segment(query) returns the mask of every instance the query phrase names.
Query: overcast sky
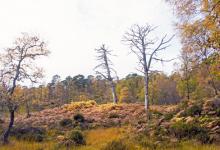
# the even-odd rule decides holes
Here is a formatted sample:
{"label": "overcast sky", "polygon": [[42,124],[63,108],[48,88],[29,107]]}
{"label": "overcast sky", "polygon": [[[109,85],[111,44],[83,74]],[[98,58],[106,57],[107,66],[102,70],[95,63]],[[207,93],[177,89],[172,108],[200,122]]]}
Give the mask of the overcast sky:
{"label": "overcast sky", "polygon": [[[131,25],[136,23],[141,24],[148,23],[152,25],[158,26],[156,34],[160,37],[167,33],[170,36],[176,33],[173,24],[175,19],[172,13],[172,9],[163,2],[165,0],[0,0],[0,50],[11,46],[15,38],[21,35],[20,32],[26,32],[36,34],[47,41],[51,54],[48,58],[42,59],[39,65],[43,66],[45,70],[45,81],[49,81],[54,74],[58,74],[63,78],[69,75],[73,76],[79,74],[87,75],[94,74],[93,68],[97,65],[94,49],[99,47],[102,43],[106,43],[111,50],[118,56],[112,59],[119,76],[123,77],[128,74],[136,71],[137,62],[136,58],[133,54],[129,54],[129,48],[125,45],[122,44],[121,40],[124,33]],[[164,54],[160,55],[168,59],[176,57],[179,55],[180,47],[180,43],[176,36],[172,42],[172,46],[168,48]],[[174,69],[173,62],[162,65],[159,63],[154,65],[154,68],[162,70],[169,74]]]}

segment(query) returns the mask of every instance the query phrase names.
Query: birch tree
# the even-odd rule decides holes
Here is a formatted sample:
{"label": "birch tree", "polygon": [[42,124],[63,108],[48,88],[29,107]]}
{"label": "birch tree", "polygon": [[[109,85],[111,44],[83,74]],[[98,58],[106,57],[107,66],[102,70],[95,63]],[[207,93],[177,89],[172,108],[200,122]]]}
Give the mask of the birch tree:
{"label": "birch tree", "polygon": [[0,71],[1,93],[1,97],[4,99],[7,109],[8,107],[10,119],[9,117],[9,123],[8,127],[3,134],[3,143],[9,143],[8,138],[10,134],[11,128],[13,127],[15,115],[15,112],[20,104],[22,103],[21,99],[17,99],[15,96],[15,91],[18,86],[25,82],[27,83],[29,81],[33,83],[35,83],[39,81],[39,79],[43,77],[42,70],[42,69],[36,66],[34,62],[38,57],[42,56],[46,56],[50,53],[49,52],[46,47],[46,43],[38,38],[37,36],[30,36],[29,34],[25,33],[21,37],[16,39],[14,43],[14,47],[6,49],[4,53],[0,55],[2,56],[0,58],[1,67]]}
{"label": "birch tree", "polygon": [[141,71],[144,75],[144,80],[145,100],[145,109],[148,115],[149,113],[149,75],[152,70],[151,71],[153,61],[168,61],[158,57],[157,54],[161,51],[165,50],[169,45],[168,43],[172,40],[173,36],[167,39],[167,35],[163,36],[160,40],[158,37],[152,37],[152,33],[155,29],[156,28],[152,26],[147,24],[148,25],[143,25],[143,26],[135,24],[124,34],[122,41],[130,46],[130,50],[136,55],[141,68],[137,70]]}
{"label": "birch tree", "polygon": [[191,89],[190,83],[192,68],[192,59],[190,57],[189,53],[183,51],[181,54],[182,67],[181,71],[182,69],[182,74],[183,78],[182,80],[184,81],[185,87],[184,91],[186,91],[186,96],[189,101],[190,97],[190,94],[192,90]]}
{"label": "birch tree", "polygon": [[[104,44],[99,48],[94,50],[98,53],[97,60],[101,63],[95,67],[96,73],[100,75],[110,83],[108,84],[112,87],[111,88],[113,99],[113,103],[117,103],[118,102],[118,98],[116,93],[115,84],[112,76],[112,72],[116,73],[116,71],[112,68],[113,64],[109,57],[113,54],[111,54],[112,51],[107,48],[106,47]],[[98,69],[100,69],[103,71],[98,71]]]}

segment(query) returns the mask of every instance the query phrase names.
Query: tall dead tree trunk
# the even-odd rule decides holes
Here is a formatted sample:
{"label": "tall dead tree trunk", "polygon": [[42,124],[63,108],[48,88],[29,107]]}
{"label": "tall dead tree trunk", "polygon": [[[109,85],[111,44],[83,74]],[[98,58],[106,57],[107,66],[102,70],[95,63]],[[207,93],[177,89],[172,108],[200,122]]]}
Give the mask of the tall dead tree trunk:
{"label": "tall dead tree trunk", "polygon": [[145,75],[144,79],[145,81],[144,88],[145,86],[145,109],[146,111],[149,110],[149,79],[148,75]]}
{"label": "tall dead tree trunk", "polygon": [[109,82],[109,84],[111,87],[112,95],[113,99],[113,103],[117,103],[118,102],[118,98],[116,93],[115,84],[113,79],[111,75],[112,70],[113,71],[116,72],[112,67],[113,64],[112,63],[110,59],[109,60],[109,55],[111,55],[111,51],[106,48],[105,45],[103,45],[98,49],[96,49],[97,53],[99,54],[97,58],[101,63],[97,66],[96,65],[95,69],[101,68],[103,69],[105,73],[104,73],[97,71],[96,72],[96,73],[101,75],[105,79]]}
{"label": "tall dead tree trunk", "polygon": [[156,57],[158,52],[162,50],[164,50],[170,45],[167,45],[171,40],[173,37],[166,39],[166,35],[160,40],[154,40],[159,38],[150,38],[150,33],[156,28],[149,25],[140,26],[138,25],[133,25],[129,31],[125,33],[124,38],[123,36],[123,41],[129,45],[132,52],[137,55],[137,57],[142,68],[138,70],[144,74],[144,79],[145,99],[145,109],[147,113],[148,119],[149,117],[149,75],[151,72],[151,64],[152,60],[161,61],[167,61],[169,60],[165,60]]}
{"label": "tall dead tree trunk", "polygon": [[113,99],[113,103],[116,103],[114,104],[118,103],[118,98],[116,93],[115,84],[112,80],[111,83],[111,87]]}

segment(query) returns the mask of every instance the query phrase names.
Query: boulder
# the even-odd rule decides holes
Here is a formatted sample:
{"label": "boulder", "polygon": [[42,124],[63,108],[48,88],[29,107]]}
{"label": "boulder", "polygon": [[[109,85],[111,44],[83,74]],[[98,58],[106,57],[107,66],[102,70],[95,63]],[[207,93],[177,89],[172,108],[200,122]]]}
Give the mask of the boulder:
{"label": "boulder", "polygon": [[204,110],[208,110],[206,111],[210,110],[208,111],[213,110],[214,110],[220,107],[220,98],[212,98],[212,99],[205,101],[205,103],[203,105]]}
{"label": "boulder", "polygon": [[175,117],[171,119],[171,122],[177,122],[185,120],[184,119],[184,117]]}
{"label": "boulder", "polygon": [[209,115],[215,115],[216,113],[216,111],[210,111],[206,113]]}
{"label": "boulder", "polygon": [[218,120],[214,120],[214,121],[209,122],[207,126],[207,128],[212,128],[219,125],[219,121]]}
{"label": "boulder", "polygon": [[61,141],[60,142],[65,140],[65,137],[63,135],[59,135],[58,137],[57,135],[57,139],[56,137],[57,141]]}
{"label": "boulder", "polygon": [[178,118],[179,118],[183,116],[184,113],[185,115],[185,110],[182,110],[180,111],[176,114],[177,119]]}
{"label": "boulder", "polygon": [[169,129],[169,128],[171,124],[170,122],[163,122],[161,125],[161,127],[163,127],[167,129]]}
{"label": "boulder", "polygon": [[220,126],[216,126],[212,128],[211,131],[212,132],[219,133],[220,129]]}
{"label": "boulder", "polygon": [[0,119],[0,124],[3,124],[4,122],[4,120],[2,119]]}
{"label": "boulder", "polygon": [[194,122],[194,118],[190,116],[186,117],[188,118],[185,118],[186,123],[193,123]]}
{"label": "boulder", "polygon": [[218,144],[220,141],[220,134],[216,133],[210,135],[210,139],[215,143]]}

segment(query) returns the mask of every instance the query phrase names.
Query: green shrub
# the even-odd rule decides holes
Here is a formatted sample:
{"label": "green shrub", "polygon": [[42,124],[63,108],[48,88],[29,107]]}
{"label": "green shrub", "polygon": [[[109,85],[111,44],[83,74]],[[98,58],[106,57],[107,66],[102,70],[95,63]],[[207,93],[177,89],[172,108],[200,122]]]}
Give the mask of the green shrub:
{"label": "green shrub", "polygon": [[157,146],[154,141],[149,140],[145,139],[146,140],[143,140],[138,143],[142,144],[140,145],[151,150],[156,150]]}
{"label": "green shrub", "polygon": [[202,106],[196,105],[194,105],[192,106],[187,109],[186,110],[186,114],[187,116],[191,116],[200,115],[202,111]]}
{"label": "green shrub", "polygon": [[204,132],[201,132],[196,136],[197,140],[201,142],[203,144],[208,144],[212,143],[212,141],[210,137],[206,131],[202,131]]}
{"label": "green shrub", "polygon": [[206,130],[198,125],[197,124],[189,123],[185,123],[181,121],[179,121],[172,125],[170,130],[171,134],[173,134],[176,138],[180,139],[185,138],[192,138],[197,136],[197,135],[206,133]]}
{"label": "green shrub", "polygon": [[188,100],[185,100],[181,101],[181,102],[178,106],[180,110],[185,109],[188,107]]}
{"label": "green shrub", "polygon": [[146,136],[146,134],[141,133],[139,134],[138,135],[134,137],[135,142],[136,142],[143,147],[151,150],[157,149],[155,148],[157,147],[154,140],[148,136]]}
{"label": "green shrub", "polygon": [[81,131],[77,130],[73,130],[73,132],[72,130],[69,136],[69,140],[71,140],[72,141],[74,145],[84,145],[86,143],[85,140],[85,139]]}
{"label": "green shrub", "polygon": [[109,118],[119,118],[119,115],[116,113],[110,113],[109,116]]}
{"label": "green shrub", "polygon": [[151,115],[156,115],[154,116],[159,117],[163,115],[162,113],[156,110],[151,110]]}
{"label": "green shrub", "polygon": [[79,113],[77,114],[75,114],[73,118],[75,122],[76,121],[82,123],[86,120],[85,119],[83,115]]}
{"label": "green shrub", "polygon": [[154,135],[157,136],[162,136],[167,134],[167,130],[164,128],[160,126],[156,126],[155,129]]}
{"label": "green shrub", "polygon": [[171,120],[173,118],[174,114],[174,112],[171,112],[164,114],[164,119],[167,120]]}
{"label": "green shrub", "polygon": [[216,113],[217,116],[220,117],[220,108],[217,108]]}
{"label": "green shrub", "polygon": [[68,127],[72,125],[72,120],[70,119],[64,119],[62,120],[61,120],[59,124],[60,124],[61,127]]}
{"label": "green shrub", "polygon": [[107,144],[102,150],[129,150],[128,146],[122,141],[120,140],[115,140],[113,141],[112,141],[108,143]]}
{"label": "green shrub", "polygon": [[42,142],[45,138],[46,131],[44,129],[40,128],[30,127],[26,127],[28,128],[16,128],[12,130],[11,135],[16,137],[16,139],[21,140],[33,141],[38,142]]}

